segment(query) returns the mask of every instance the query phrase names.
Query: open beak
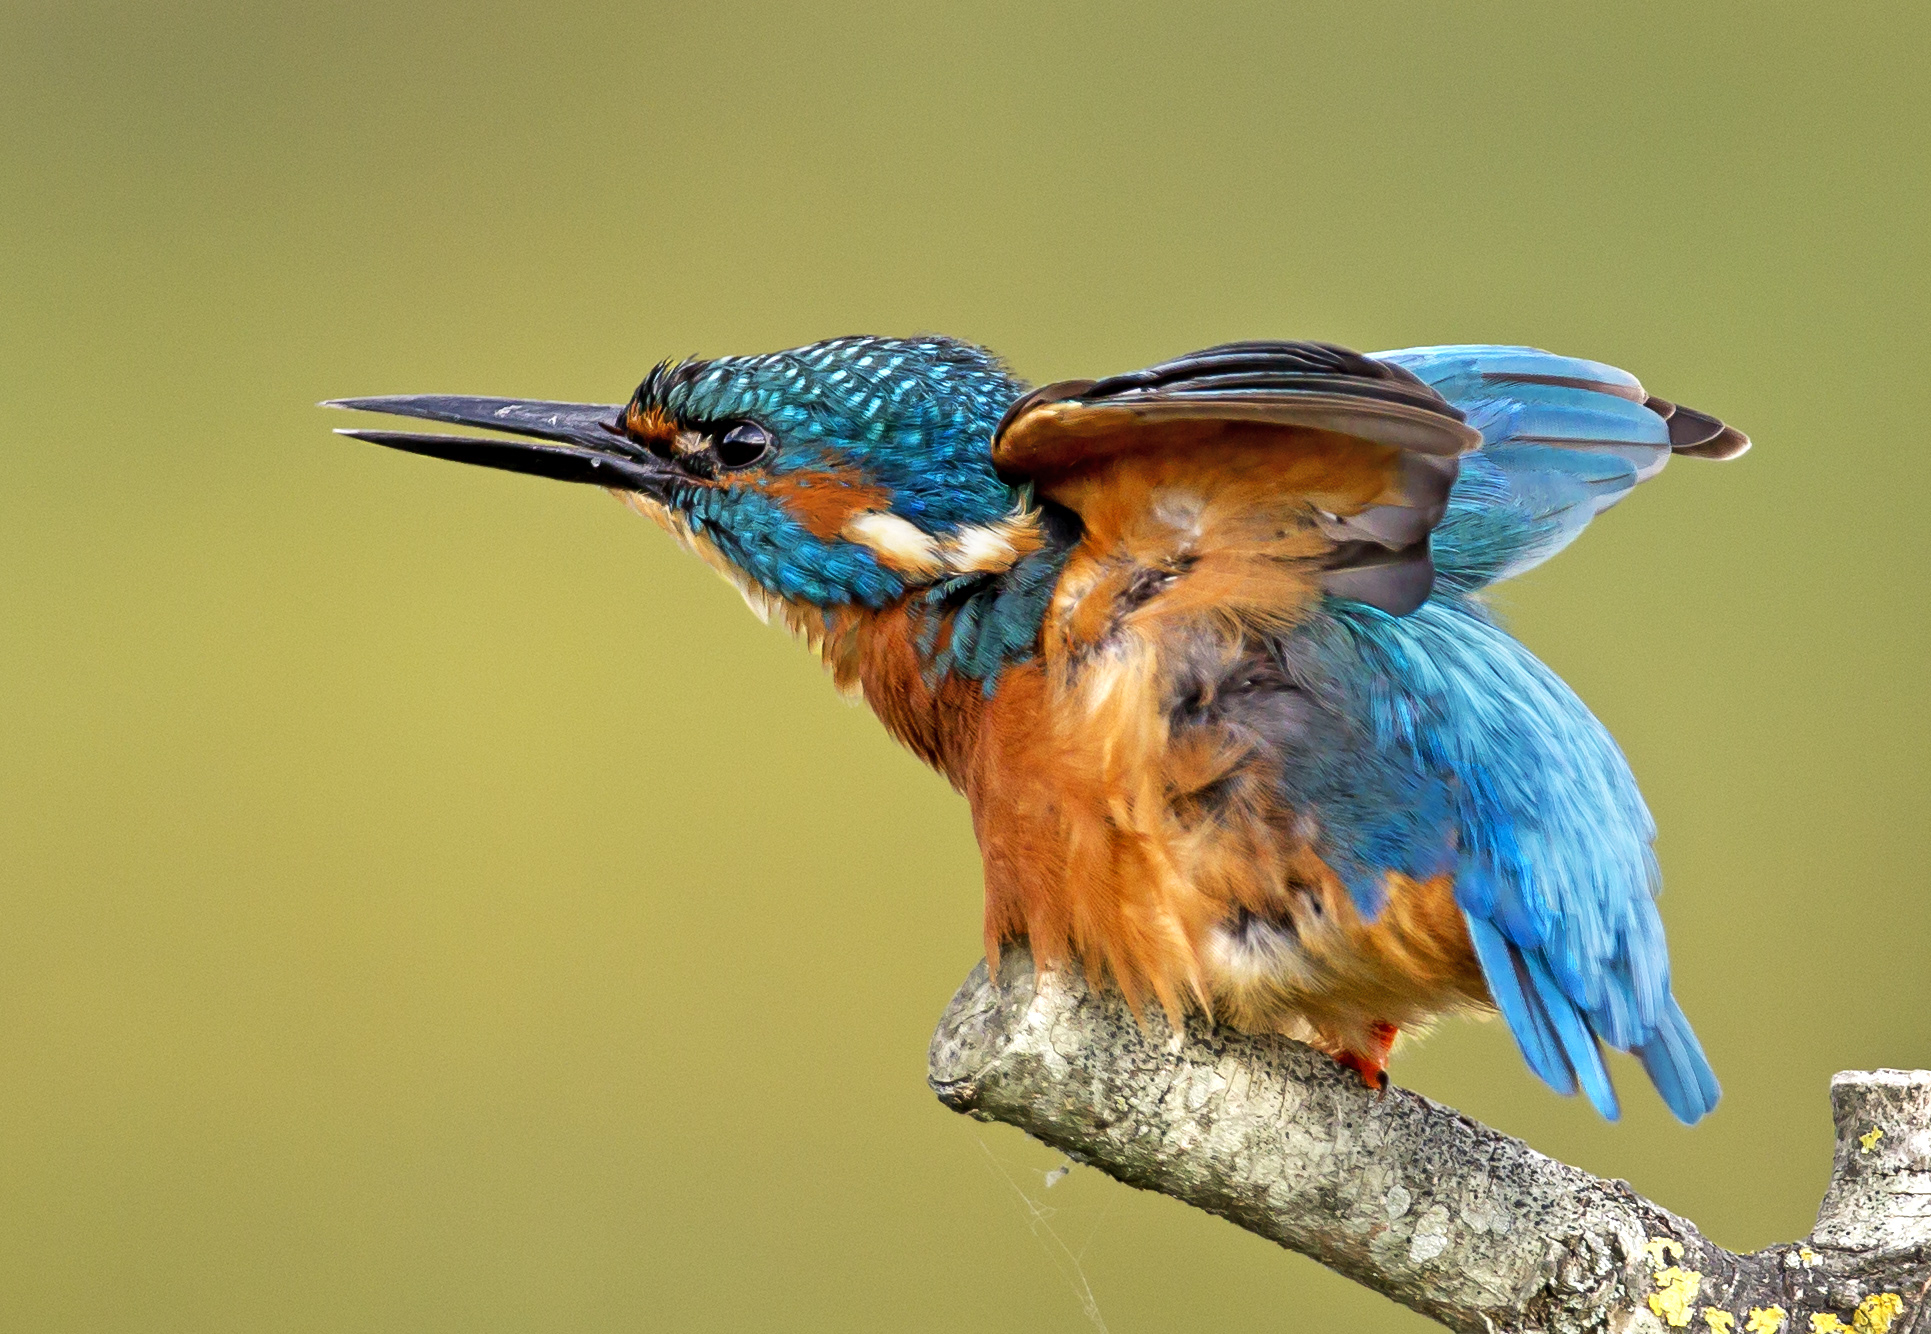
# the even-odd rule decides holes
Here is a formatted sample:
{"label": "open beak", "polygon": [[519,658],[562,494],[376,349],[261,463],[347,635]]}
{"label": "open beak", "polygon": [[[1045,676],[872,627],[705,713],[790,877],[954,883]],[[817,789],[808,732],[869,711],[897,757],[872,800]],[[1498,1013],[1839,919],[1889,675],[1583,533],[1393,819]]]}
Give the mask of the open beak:
{"label": "open beak", "polygon": [[555,479],[633,491],[661,497],[665,484],[678,470],[627,437],[620,426],[624,409],[620,406],[441,395],[403,395],[326,401],[322,406],[411,417],[493,430],[530,439],[512,440],[463,435],[431,434],[356,428],[337,429],[339,434],[418,454]]}

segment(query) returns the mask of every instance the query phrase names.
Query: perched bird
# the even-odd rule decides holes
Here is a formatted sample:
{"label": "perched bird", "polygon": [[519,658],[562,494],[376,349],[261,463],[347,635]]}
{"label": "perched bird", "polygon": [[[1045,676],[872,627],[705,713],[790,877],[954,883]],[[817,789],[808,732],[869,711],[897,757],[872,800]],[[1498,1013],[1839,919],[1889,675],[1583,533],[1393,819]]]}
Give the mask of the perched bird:
{"label": "perched bird", "polygon": [[1453,345],[1364,355],[1320,342],[1244,342],[1218,346],[1132,373],[1027,390],[990,351],[947,337],[846,337],[767,355],[660,363],[623,406],[444,396],[347,399],[330,405],[493,429],[522,439],[355,429],[342,433],[419,454],[601,486],[660,524],[819,652],[840,687],[861,694],[890,731],[968,797],[985,868],[985,952],[1024,938],[1040,968],[1078,966],[1128,999],[1310,1041],[1382,1088],[1395,1034],[1444,1013],[1499,1010],[1536,1075],[1619,1116],[1600,1044],[1636,1054],[1674,1115],[1692,1124],[1714,1107],[1719,1086],[1670,986],[1651,818],[1618,746],[1576,696],[1483,608],[1485,587],[1547,559],[1675,454],[1727,460],[1750,442],[1720,421],[1651,396],[1625,371],[1523,347]]}

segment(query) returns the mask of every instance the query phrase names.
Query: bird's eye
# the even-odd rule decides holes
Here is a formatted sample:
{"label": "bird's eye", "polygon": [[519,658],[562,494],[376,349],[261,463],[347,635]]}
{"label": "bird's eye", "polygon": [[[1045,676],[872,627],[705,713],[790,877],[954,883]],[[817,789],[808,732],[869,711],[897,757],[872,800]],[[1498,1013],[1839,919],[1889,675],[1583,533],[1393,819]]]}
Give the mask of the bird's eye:
{"label": "bird's eye", "polygon": [[737,424],[716,441],[714,453],[721,466],[734,469],[750,466],[765,456],[773,446],[773,440],[768,430],[758,423],[745,421]]}

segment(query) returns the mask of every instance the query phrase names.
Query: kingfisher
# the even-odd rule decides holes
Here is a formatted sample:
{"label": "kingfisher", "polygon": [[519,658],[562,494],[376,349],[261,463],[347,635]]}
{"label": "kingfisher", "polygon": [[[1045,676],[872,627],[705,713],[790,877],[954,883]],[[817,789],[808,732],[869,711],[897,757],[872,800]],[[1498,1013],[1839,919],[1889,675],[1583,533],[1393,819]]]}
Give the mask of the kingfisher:
{"label": "kingfisher", "polygon": [[1624,370],[1525,347],[1463,344],[1363,354],[1322,342],[1226,343],[1126,374],[1028,387],[986,348],[935,336],[837,338],[770,354],[661,362],[621,406],[439,394],[333,400],[329,406],[487,429],[497,436],[349,428],[340,434],[418,454],[601,487],[662,527],[736,586],[756,613],[797,633],[897,739],[965,795],[983,859],[987,961],[1025,940],[1038,969],[1079,968],[1144,1016],[1149,1006],[1309,1042],[1382,1090],[1395,1037],[1444,1015],[1500,1013],[1534,1074],[1613,1120],[1621,1114],[1602,1048],[1633,1053],[1676,1118],[1695,1124],[1720,1097],[1713,1071],[1671,987],[1652,820],[1620,748],[1574,692],[1500,625],[1482,599],[1489,586],[1547,560],[1674,455],[1730,460],[1751,442],[1723,421],[1651,395]]}

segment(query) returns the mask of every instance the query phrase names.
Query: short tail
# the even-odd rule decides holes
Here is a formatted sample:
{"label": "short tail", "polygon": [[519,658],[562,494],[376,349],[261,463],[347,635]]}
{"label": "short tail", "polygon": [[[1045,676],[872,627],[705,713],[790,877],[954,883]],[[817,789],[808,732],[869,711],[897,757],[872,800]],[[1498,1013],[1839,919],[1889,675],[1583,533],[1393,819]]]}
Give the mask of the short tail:
{"label": "short tail", "polygon": [[[1580,1089],[1604,1118],[1618,1121],[1621,1107],[1602,1056],[1596,1022],[1562,990],[1536,951],[1524,951],[1507,940],[1491,923],[1472,915],[1467,918],[1471,937],[1495,1002],[1532,1071],[1558,1092],[1570,1096]],[[1684,1124],[1694,1124],[1715,1107],[1721,1089],[1697,1038],[1675,998],[1666,994],[1663,1012],[1647,1039],[1632,1048],[1670,1111]]]}

